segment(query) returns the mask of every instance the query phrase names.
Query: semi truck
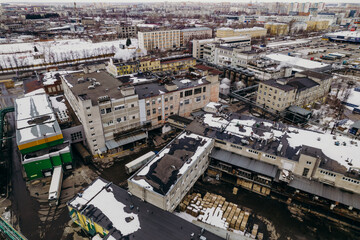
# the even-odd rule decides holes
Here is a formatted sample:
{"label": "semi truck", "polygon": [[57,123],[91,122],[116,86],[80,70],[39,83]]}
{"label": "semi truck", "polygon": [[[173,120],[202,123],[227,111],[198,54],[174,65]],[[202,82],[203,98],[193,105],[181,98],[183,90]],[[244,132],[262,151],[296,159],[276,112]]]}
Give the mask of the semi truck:
{"label": "semi truck", "polygon": [[61,190],[63,177],[63,171],[62,166],[56,166],[55,168],[54,166],[52,177],[50,186],[49,191],[49,198],[48,196],[49,204],[50,206],[54,206],[58,205],[60,197]]}
{"label": "semi truck", "polygon": [[125,165],[125,170],[127,174],[131,174],[133,172],[137,170],[147,163],[155,154],[153,151],[151,151],[147,153],[134,160],[130,162]]}
{"label": "semi truck", "polygon": [[76,150],[81,157],[83,161],[85,164],[89,164],[92,160],[92,157],[89,152],[83,145],[82,143],[78,142],[79,143],[75,143],[74,146]]}

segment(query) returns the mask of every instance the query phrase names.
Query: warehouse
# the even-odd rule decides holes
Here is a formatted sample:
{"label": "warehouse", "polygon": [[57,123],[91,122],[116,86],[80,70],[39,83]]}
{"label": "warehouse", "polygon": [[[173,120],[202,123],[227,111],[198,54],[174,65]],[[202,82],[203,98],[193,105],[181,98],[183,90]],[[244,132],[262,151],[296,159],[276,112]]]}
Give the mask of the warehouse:
{"label": "warehouse", "polygon": [[100,178],[98,178],[86,188],[83,192],[79,193],[71,200],[67,203],[71,218],[77,224],[84,230],[92,236],[98,234],[109,240],[118,239],[129,239],[129,236],[136,239],[158,239],[156,240],[168,239],[170,235],[172,240],[177,240],[190,239],[190,235],[202,236],[202,239],[215,240],[222,239],[209,232],[202,232],[201,228],[175,215],[142,201],[125,190],[112,183]]}
{"label": "warehouse", "polygon": [[208,165],[208,156],[213,146],[213,139],[186,132],[183,132],[163,149],[149,162],[140,170],[128,180],[129,191],[136,196],[162,209],[169,211],[173,211],[197,180],[204,172]]}

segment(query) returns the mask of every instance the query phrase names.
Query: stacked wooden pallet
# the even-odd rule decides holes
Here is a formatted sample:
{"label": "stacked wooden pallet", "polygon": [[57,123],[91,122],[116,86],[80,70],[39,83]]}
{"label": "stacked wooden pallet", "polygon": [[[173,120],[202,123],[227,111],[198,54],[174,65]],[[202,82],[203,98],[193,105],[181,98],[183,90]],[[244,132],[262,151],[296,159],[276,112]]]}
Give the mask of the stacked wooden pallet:
{"label": "stacked wooden pallet", "polygon": [[227,229],[228,230],[236,230],[244,232],[245,230],[250,213],[241,209],[238,205],[227,201],[224,197],[214,194],[207,192],[203,198],[201,198],[201,194],[195,193],[186,196],[180,204],[179,207],[181,211],[185,211],[189,214],[197,218],[198,220],[211,225]]}

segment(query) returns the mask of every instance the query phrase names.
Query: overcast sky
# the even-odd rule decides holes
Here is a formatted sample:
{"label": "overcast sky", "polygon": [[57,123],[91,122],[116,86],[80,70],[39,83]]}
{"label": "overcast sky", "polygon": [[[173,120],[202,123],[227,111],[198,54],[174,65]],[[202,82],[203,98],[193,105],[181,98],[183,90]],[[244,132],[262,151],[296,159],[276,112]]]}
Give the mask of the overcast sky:
{"label": "overcast sky", "polygon": [[[34,0],[0,0],[0,3],[5,3],[7,2],[12,3],[16,2],[21,3],[31,3],[33,2],[38,3],[42,3],[44,4],[52,2],[60,3],[87,2],[103,2],[124,3],[132,3],[137,2],[135,3],[144,2],[163,2],[165,1],[153,0],[98,0],[94,1],[80,0],[61,0],[63,1],[57,0],[48,0],[44,1]],[[261,0],[255,1],[257,0],[252,0],[253,3],[258,2],[315,2],[336,3],[359,3],[359,1],[357,0],[321,0],[317,1],[311,0]],[[199,0],[167,0],[167,2],[204,2],[202,3],[211,2],[232,2],[245,3],[249,3],[252,1],[250,0],[205,0],[203,1]]]}

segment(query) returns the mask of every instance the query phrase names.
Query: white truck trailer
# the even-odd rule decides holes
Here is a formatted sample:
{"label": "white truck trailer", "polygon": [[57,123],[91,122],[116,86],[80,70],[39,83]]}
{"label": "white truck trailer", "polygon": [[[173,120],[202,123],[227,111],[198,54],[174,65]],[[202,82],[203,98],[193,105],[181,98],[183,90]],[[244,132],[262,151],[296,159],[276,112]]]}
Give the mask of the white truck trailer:
{"label": "white truck trailer", "polygon": [[155,154],[153,151],[151,151],[147,153],[132,161],[126,164],[125,167],[126,173],[129,174],[137,170],[142,167],[145,163],[152,158]]}
{"label": "white truck trailer", "polygon": [[55,168],[54,166],[52,177],[50,186],[49,191],[49,198],[48,196],[49,204],[50,206],[54,206],[58,205],[58,204],[60,197],[61,190],[63,177],[63,171],[62,166],[56,166]]}

